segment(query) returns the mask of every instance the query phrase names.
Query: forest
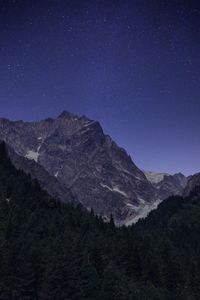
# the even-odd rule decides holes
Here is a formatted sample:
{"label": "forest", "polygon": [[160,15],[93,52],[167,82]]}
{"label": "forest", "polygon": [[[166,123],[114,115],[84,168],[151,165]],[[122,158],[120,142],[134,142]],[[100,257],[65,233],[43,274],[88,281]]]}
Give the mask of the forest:
{"label": "forest", "polygon": [[95,211],[87,212],[79,205],[65,204],[52,199],[46,192],[42,190],[38,182],[22,171],[15,168],[8,157],[5,143],[0,143],[0,300],[26,300],[30,299],[37,300],[168,300],[200,300],[200,287],[199,283],[200,271],[200,188],[196,188],[187,198],[177,197],[171,197],[162,202],[156,210],[151,212],[147,218],[130,227],[116,227],[112,215],[109,223],[103,222],[102,218],[95,215]]}

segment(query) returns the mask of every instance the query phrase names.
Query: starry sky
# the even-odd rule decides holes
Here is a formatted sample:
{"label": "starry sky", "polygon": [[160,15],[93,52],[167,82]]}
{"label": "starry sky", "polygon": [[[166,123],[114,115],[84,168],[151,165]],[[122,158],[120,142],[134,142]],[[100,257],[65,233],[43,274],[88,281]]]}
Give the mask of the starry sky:
{"label": "starry sky", "polygon": [[180,171],[187,175],[200,171],[200,5],[199,1],[135,0],[81,0],[39,0],[0,0],[0,116],[15,120],[20,119],[31,121],[59,115],[64,109],[79,115],[85,115],[93,119],[99,120],[105,132],[109,135],[132,156],[133,160],[141,169],[174,173]]}

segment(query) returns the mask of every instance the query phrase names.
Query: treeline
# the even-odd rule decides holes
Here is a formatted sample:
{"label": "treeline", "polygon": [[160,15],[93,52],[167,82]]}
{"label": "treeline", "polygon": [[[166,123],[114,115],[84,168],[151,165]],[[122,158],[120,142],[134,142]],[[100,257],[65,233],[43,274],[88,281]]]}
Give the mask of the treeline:
{"label": "treeline", "polygon": [[179,197],[172,197],[162,203],[157,210],[152,212],[147,219],[129,228],[116,228],[112,220],[109,224],[105,224],[100,218],[91,213],[84,212],[81,207],[75,207],[57,202],[41,189],[37,181],[22,172],[15,169],[7,156],[5,143],[1,143],[0,148],[0,299],[69,300],[199,300],[200,294],[200,237],[200,202],[198,189],[186,199]]}

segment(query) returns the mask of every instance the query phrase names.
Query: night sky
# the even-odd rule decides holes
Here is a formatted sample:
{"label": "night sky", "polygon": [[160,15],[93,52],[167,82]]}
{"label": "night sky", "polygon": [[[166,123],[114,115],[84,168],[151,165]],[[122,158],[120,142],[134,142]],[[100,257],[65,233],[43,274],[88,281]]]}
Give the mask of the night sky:
{"label": "night sky", "polygon": [[64,109],[79,115],[84,115],[100,121],[103,128],[120,146],[124,147],[141,169],[174,173],[180,171],[187,175],[200,171],[200,5],[198,1],[126,0],[87,1],[49,0],[0,0],[0,116],[12,119],[35,120],[58,116]]}

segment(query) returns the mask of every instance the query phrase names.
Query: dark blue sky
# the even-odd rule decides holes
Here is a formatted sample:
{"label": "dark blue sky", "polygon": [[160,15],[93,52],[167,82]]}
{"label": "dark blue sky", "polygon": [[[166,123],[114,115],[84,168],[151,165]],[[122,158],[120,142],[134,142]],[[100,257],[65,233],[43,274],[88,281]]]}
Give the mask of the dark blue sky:
{"label": "dark blue sky", "polygon": [[0,115],[12,119],[36,120],[57,115],[64,110],[68,110],[76,114],[85,115],[100,121],[105,132],[111,135],[118,144],[126,149],[138,166],[142,169],[174,173],[179,171],[189,174],[200,171],[200,7],[197,1],[127,0],[92,1],[44,0],[0,0]]}

